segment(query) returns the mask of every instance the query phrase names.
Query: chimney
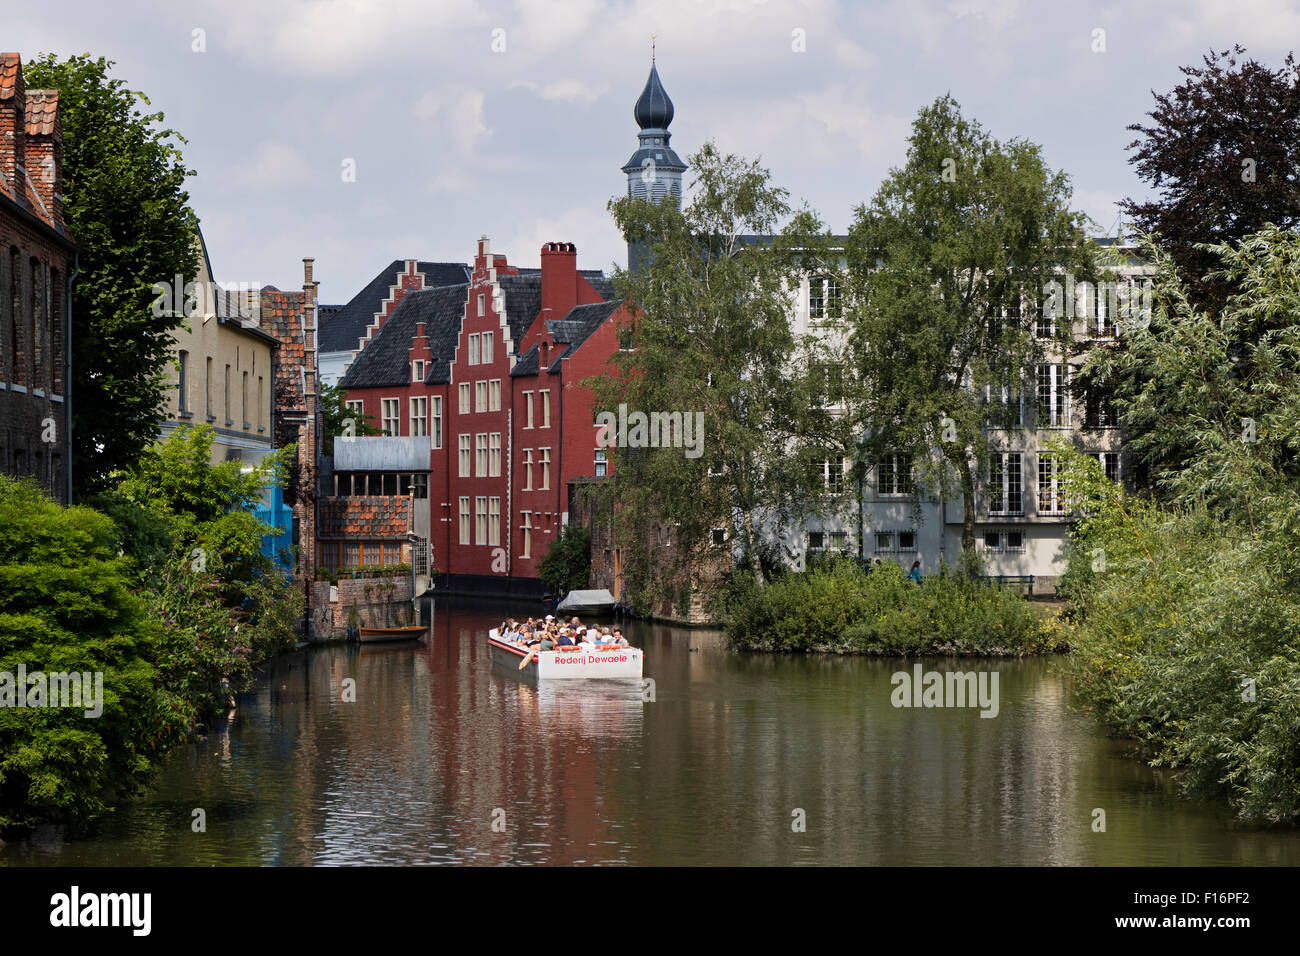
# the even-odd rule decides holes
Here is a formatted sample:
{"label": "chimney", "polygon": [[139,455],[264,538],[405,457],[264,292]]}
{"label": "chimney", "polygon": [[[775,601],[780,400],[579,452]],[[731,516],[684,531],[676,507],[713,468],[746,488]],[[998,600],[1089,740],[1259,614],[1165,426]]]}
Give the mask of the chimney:
{"label": "chimney", "polygon": [[25,167],[26,91],[21,68],[21,56],[17,53],[2,53],[0,57],[0,174],[7,188],[18,202],[22,204],[25,191],[22,184],[21,170]]}
{"label": "chimney", "polygon": [[576,248],[575,244],[563,242],[548,242],[541,248],[541,306],[543,313],[550,308],[549,319],[562,319],[577,303],[578,298]]}
{"label": "chimney", "polygon": [[26,90],[25,142],[24,151],[27,175],[45,210],[35,210],[57,229],[64,230],[62,203],[62,133],[58,107],[59,93],[54,90]]}

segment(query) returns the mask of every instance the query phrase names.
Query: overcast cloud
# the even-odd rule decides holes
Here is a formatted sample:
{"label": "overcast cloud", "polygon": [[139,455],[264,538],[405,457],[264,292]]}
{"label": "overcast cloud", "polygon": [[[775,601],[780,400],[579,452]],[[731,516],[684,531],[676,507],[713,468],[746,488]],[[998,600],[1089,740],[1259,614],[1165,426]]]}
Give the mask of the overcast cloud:
{"label": "overcast cloud", "polygon": [[[287,289],[301,284],[301,257],[314,255],[322,302],[343,302],[394,258],[467,261],[481,233],[515,263],[535,266],[544,240],[574,241],[583,269],[625,263],[625,250],[604,206],[626,188],[620,168],[637,146],[631,109],[649,70],[649,36],[656,33],[660,74],[676,108],[672,144],[684,159],[709,137],[723,150],[761,158],[779,182],[841,232],[890,167],[902,162],[909,125],[917,110],[948,91],[997,138],[1025,137],[1043,145],[1049,162],[1072,176],[1076,205],[1113,232],[1117,198],[1145,193],[1126,162],[1127,127],[1151,108],[1151,90],[1166,91],[1182,79],[1178,68],[1238,41],[1257,59],[1276,67],[1300,35],[1300,0],[1048,4],[1009,0],[847,2],[730,0],[453,2],[449,0],[122,0],[10,5],[0,25],[0,47],[23,54],[91,52],[117,61],[116,74],[146,94],[188,140],[185,160],[197,173],[189,185],[218,281],[266,281]],[[1105,30],[1105,52],[1094,52],[1096,29]],[[342,180],[347,160],[355,162],[356,182]],[[803,31],[807,52],[795,52],[796,31]],[[207,51],[193,52],[197,29]]]}

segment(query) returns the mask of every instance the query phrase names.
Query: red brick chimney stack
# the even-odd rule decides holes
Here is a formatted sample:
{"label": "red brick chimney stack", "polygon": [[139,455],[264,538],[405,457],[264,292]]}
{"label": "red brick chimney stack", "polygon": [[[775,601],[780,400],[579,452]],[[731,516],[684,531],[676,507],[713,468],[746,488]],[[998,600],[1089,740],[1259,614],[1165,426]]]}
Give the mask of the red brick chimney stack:
{"label": "red brick chimney stack", "polygon": [[54,90],[26,90],[26,141],[23,147],[27,174],[52,224],[59,229],[64,227],[62,204],[62,133],[59,112],[59,92]]}
{"label": "red brick chimney stack", "polygon": [[573,243],[561,242],[548,242],[541,248],[541,306],[543,311],[551,309],[548,319],[562,319],[578,302],[577,250]]}
{"label": "red brick chimney stack", "polygon": [[0,57],[0,174],[3,178],[8,191],[21,203],[25,191],[20,173],[25,166],[26,90],[21,68],[21,56],[17,53],[2,53]]}

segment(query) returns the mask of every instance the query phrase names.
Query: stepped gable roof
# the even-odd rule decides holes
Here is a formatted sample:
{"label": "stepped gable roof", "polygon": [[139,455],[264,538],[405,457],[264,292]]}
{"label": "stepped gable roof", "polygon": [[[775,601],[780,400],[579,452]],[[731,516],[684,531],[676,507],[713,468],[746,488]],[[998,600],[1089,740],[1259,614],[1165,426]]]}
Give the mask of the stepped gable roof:
{"label": "stepped gable roof", "polygon": [[[318,317],[318,348],[323,352],[356,351],[367,328],[374,322],[374,317],[405,270],[406,260],[394,260],[349,301],[327,317],[323,315]],[[465,284],[469,280],[471,268],[463,263],[417,261],[417,270],[425,275],[426,288]]]}
{"label": "stepped gable roof", "polygon": [[449,382],[449,366],[455,350],[470,287],[467,283],[414,291],[405,296],[387,320],[357,357],[338,384],[343,389],[406,385],[410,383],[409,351],[419,323],[424,322],[432,359],[425,381],[431,385]]}

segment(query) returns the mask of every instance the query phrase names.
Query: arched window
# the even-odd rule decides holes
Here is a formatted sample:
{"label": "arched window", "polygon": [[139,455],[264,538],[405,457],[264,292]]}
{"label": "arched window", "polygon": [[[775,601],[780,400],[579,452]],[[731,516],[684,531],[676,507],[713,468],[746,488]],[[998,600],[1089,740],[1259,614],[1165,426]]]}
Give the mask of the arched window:
{"label": "arched window", "polygon": [[10,307],[8,336],[10,348],[11,366],[11,381],[17,385],[26,385],[26,349],[23,333],[21,282],[21,259],[19,251],[16,247],[11,247],[9,276],[10,280]]}

